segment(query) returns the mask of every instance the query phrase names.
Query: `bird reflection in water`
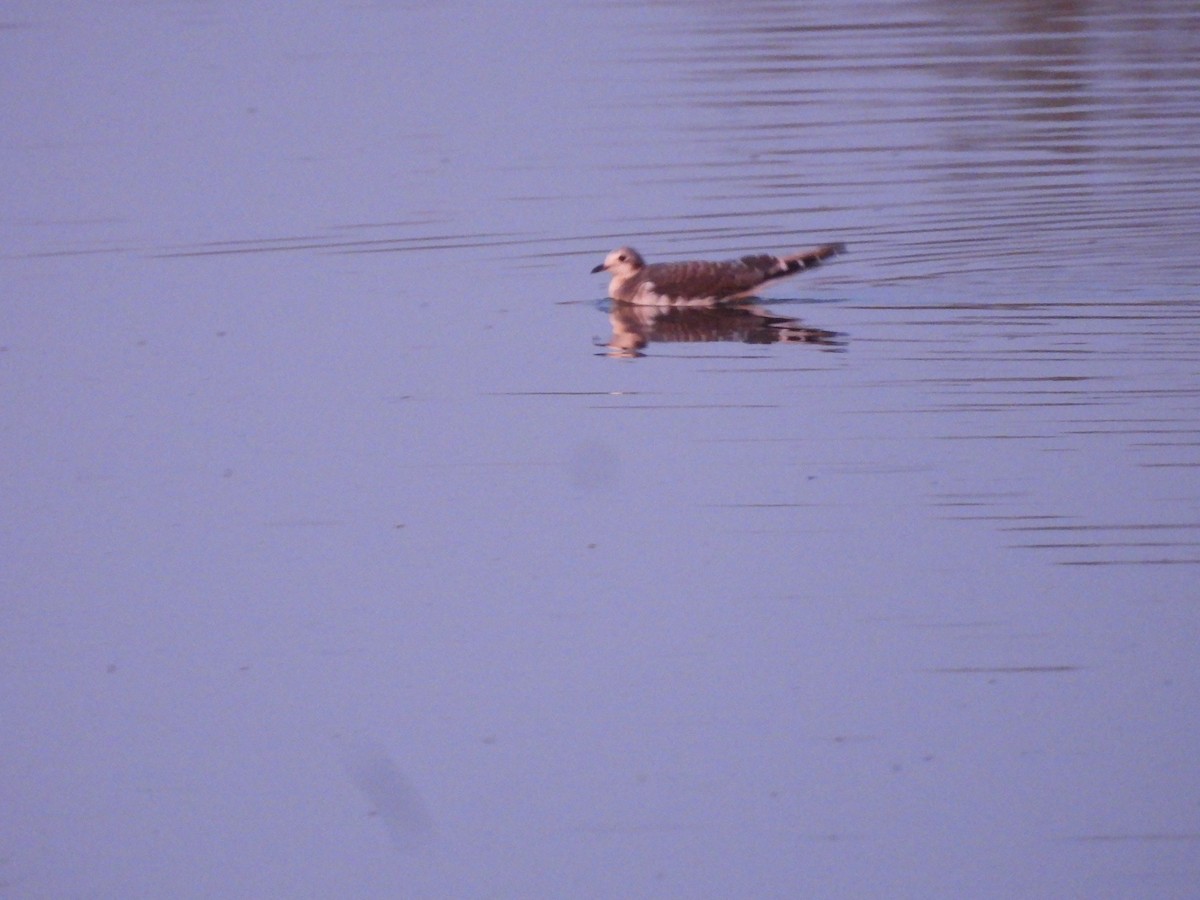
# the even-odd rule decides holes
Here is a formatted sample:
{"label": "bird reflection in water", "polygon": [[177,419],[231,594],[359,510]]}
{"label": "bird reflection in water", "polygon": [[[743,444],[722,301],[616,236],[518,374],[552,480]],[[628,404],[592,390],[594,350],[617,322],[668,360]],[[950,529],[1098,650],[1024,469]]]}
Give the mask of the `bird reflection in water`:
{"label": "bird reflection in water", "polygon": [[845,345],[844,334],[803,325],[798,319],[774,314],[756,305],[741,304],[695,307],[637,305],[610,300],[608,310],[614,335],[607,345],[609,356],[623,358],[643,356],[642,350],[651,342],[673,343],[730,341],[751,344],[789,343],[814,345],[829,350],[842,350]]}

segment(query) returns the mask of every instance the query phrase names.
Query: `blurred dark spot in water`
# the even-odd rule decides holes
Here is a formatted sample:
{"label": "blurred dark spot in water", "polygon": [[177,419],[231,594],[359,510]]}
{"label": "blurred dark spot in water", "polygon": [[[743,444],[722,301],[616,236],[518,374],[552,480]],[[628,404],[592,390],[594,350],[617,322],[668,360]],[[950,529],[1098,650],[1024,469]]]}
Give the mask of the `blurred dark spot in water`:
{"label": "blurred dark spot in water", "polygon": [[432,842],[434,833],[433,820],[422,797],[396,764],[383,749],[371,746],[357,746],[343,749],[343,765],[350,780],[362,793],[370,805],[370,815],[378,817],[386,827],[394,847],[402,852],[413,853],[427,848]]}

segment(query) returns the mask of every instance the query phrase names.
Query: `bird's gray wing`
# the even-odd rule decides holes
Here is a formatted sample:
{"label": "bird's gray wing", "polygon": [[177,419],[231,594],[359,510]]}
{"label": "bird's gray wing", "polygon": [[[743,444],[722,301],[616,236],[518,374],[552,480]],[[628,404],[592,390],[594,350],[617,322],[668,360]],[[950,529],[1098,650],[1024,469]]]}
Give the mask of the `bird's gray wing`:
{"label": "bird's gray wing", "polygon": [[656,293],[663,296],[683,298],[715,298],[730,297],[752,291],[769,278],[783,265],[779,259],[765,254],[734,261],[695,261],[651,264],[642,272],[642,280],[654,284]]}

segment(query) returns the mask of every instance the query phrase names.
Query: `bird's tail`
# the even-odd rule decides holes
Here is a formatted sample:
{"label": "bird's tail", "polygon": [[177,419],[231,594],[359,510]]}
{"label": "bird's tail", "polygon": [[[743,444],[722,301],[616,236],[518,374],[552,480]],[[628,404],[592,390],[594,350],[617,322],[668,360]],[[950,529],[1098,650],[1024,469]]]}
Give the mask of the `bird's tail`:
{"label": "bird's tail", "polygon": [[780,258],[787,267],[780,273],[778,277],[794,274],[818,266],[826,260],[846,252],[846,246],[842,243],[830,243]]}
{"label": "bird's tail", "polygon": [[831,243],[785,256],[777,256],[764,254],[740,258],[740,264],[757,272],[761,279],[758,284],[787,277],[815,267],[830,258],[845,252],[846,248],[843,243]]}

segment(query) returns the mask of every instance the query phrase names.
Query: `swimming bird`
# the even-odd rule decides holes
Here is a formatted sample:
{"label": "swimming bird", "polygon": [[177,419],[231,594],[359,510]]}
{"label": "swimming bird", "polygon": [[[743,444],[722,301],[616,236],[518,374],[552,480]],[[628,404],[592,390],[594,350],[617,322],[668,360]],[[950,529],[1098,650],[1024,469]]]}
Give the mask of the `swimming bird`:
{"label": "swimming bird", "polygon": [[831,243],[784,256],[765,254],[750,255],[727,261],[684,261],[647,264],[641,255],[631,247],[620,247],[609,253],[603,263],[593,268],[592,273],[611,272],[609,296],[615,300],[638,305],[711,305],[752,296],[766,283],[794,275],[818,265],[827,259],[846,251],[843,243]]}

